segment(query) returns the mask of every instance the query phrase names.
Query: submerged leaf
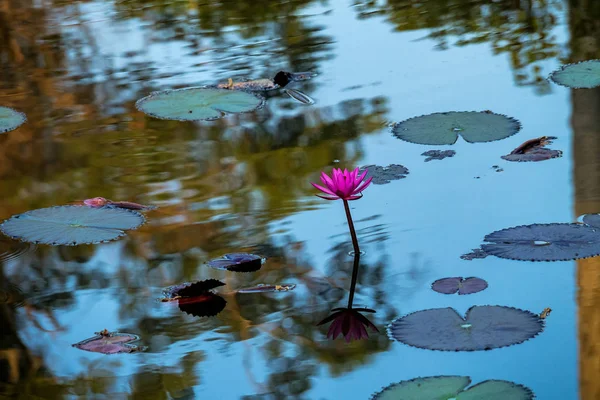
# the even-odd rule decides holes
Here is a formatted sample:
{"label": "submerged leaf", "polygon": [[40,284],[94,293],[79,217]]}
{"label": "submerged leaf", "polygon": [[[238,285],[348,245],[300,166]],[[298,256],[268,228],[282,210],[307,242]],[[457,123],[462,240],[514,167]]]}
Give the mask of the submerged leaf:
{"label": "submerged leaf", "polygon": [[461,317],[453,308],[442,308],[419,311],[394,320],[388,327],[388,331],[391,337],[401,342],[414,347],[432,350],[449,351],[472,351],[489,350],[521,343],[534,337],[542,331],[544,326],[543,321],[539,316],[530,312],[514,308],[501,306],[473,306],[467,312],[465,318]]}
{"label": "submerged leaf", "polygon": [[254,94],[244,91],[205,87],[189,88],[156,92],[137,101],[136,106],[139,110],[155,118],[184,121],[211,120],[220,118],[226,113],[242,113],[254,111],[263,105],[264,99]]}
{"label": "submerged leaf", "polygon": [[252,287],[240,289],[236,292],[243,294],[272,292],[286,292],[295,289],[296,285],[294,284],[269,285],[260,284],[259,285]]}
{"label": "submerged leaf", "polygon": [[473,386],[466,390],[465,389],[471,382],[470,377],[458,376],[436,376],[432,377],[418,378],[393,384],[385,388],[380,392],[372,396],[370,400],[447,400],[451,399],[462,400],[534,400],[534,393],[527,387],[507,381],[499,380],[488,380]]}
{"label": "submerged leaf", "polygon": [[0,231],[11,238],[29,242],[56,245],[67,245],[90,244],[105,242],[119,238],[125,234],[124,230],[136,229],[146,221],[143,215],[133,211],[115,208],[93,208],[82,206],[59,206],[28,211],[22,214],[16,215],[5,221],[0,226]]}
{"label": "submerged leaf", "polygon": [[428,145],[451,145],[455,143],[460,135],[469,143],[488,142],[504,139],[517,133],[521,128],[520,122],[513,118],[487,111],[479,112],[473,111],[469,112],[450,112],[436,113],[412,118],[395,124],[392,129],[392,133],[399,139],[412,143]]}
{"label": "submerged leaf", "polygon": [[473,249],[472,252],[461,255],[460,258],[464,260],[482,259],[487,257],[489,255],[480,248],[476,248],[478,249]]}
{"label": "submerged leaf", "polygon": [[212,268],[236,272],[252,272],[260,269],[265,260],[261,257],[257,255],[245,253],[229,253],[231,254],[226,254],[219,258],[211,260],[207,264]]}
{"label": "submerged leaf", "polygon": [[284,89],[284,92],[290,96],[290,97],[303,104],[310,105],[314,104],[315,103],[314,99],[313,99],[304,93],[298,90],[292,89]]}
{"label": "submerged leaf", "polygon": [[438,293],[447,294],[454,294],[458,292],[459,295],[464,295],[476,293],[485,290],[488,286],[487,282],[481,278],[473,277],[466,278],[458,277],[452,277],[448,278],[444,278],[434,281],[431,288]]}
{"label": "submerged leaf", "polygon": [[589,88],[594,88],[600,86],[600,60],[589,60],[565,65],[559,69],[550,74],[550,79],[556,83],[563,86],[574,89]]}
{"label": "submerged leaf", "polygon": [[434,160],[442,160],[445,158],[453,157],[456,153],[454,150],[443,150],[445,151],[437,150],[430,150],[421,154],[422,156],[426,156],[427,158],[423,161],[428,162]]}
{"label": "submerged leaf", "polygon": [[367,169],[367,173],[364,179],[373,178],[371,183],[379,185],[389,183],[393,180],[397,180],[405,178],[409,174],[409,170],[405,167],[401,165],[395,164],[391,164],[386,167],[379,166],[373,165],[368,165],[360,168],[359,173],[360,175]]}
{"label": "submerged leaf", "polygon": [[128,353],[145,350],[145,347],[141,347],[129,344],[130,343],[139,340],[138,336],[131,334],[125,333],[109,332],[105,330],[101,332],[95,332],[96,336],[93,337],[72,345],[74,347],[87,351],[105,354]]}
{"label": "submerged leaf", "polygon": [[27,121],[26,117],[24,113],[17,111],[7,107],[0,106],[0,133],[5,133],[13,130],[17,128],[21,125]]}
{"label": "submerged leaf", "polygon": [[502,258],[527,261],[565,261],[596,256],[600,254],[600,232],[589,226],[579,224],[556,223],[552,224],[536,224],[513,227],[494,232],[485,237],[484,241],[493,243],[482,245],[482,249],[488,254]]}

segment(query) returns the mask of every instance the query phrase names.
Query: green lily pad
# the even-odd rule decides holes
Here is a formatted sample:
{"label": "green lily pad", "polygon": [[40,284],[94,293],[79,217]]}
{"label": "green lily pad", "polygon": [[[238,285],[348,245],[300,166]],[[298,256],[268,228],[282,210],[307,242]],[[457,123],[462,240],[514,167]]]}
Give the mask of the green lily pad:
{"label": "green lily pad", "polygon": [[263,105],[264,99],[258,95],[239,90],[233,90],[210,87],[193,87],[188,88],[155,92],[137,101],[136,105],[137,109],[155,118],[173,120],[185,121],[212,120],[220,118],[226,113],[244,113],[253,111]]}
{"label": "green lily pad", "polygon": [[0,106],[0,133],[5,133],[13,130],[17,128],[21,125],[26,122],[26,115],[23,113],[7,107]]}
{"label": "green lily pad", "polygon": [[489,400],[530,400],[534,399],[534,394],[529,388],[512,382],[500,380],[487,380],[471,387],[465,390],[466,387],[470,385],[471,379],[465,376],[436,376],[432,377],[418,378],[393,384],[385,388],[380,392],[372,396],[370,400]]}
{"label": "green lily pad", "polygon": [[479,112],[471,111],[469,112],[450,112],[436,113],[412,118],[395,124],[392,129],[393,135],[402,140],[412,143],[428,145],[452,145],[457,141],[459,134],[466,141],[470,143],[489,142],[504,139],[513,135],[521,129],[521,123],[513,118],[487,111]]}
{"label": "green lily pad", "polygon": [[418,311],[396,319],[388,327],[388,333],[391,338],[410,346],[425,349],[443,351],[485,351],[522,343],[538,335],[544,329],[544,322],[539,316],[528,311],[502,306],[473,306],[467,312],[464,318],[451,308],[440,308]]}
{"label": "green lily pad", "polygon": [[572,64],[568,64],[555,71],[550,75],[550,79],[554,82],[562,86],[575,89],[588,88],[594,88],[600,86],[600,60],[588,60]]}
{"label": "green lily pad", "polygon": [[11,238],[33,243],[56,245],[68,245],[91,244],[106,242],[113,240],[125,235],[125,230],[136,229],[145,222],[144,216],[137,212],[116,208],[92,208],[84,206],[58,206],[33,210],[12,217],[0,224],[0,231]]}

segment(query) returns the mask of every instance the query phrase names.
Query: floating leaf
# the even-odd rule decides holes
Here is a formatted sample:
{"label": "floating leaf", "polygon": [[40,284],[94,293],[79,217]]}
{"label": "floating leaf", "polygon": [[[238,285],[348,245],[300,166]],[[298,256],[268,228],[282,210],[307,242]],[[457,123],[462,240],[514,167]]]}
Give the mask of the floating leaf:
{"label": "floating leaf", "polygon": [[106,330],[100,332],[96,332],[94,337],[82,341],[71,346],[87,351],[105,354],[130,353],[144,350],[147,348],[129,344],[130,343],[139,340],[139,337],[135,335],[126,333],[110,332]]}
{"label": "floating leaf", "polygon": [[544,326],[543,321],[539,316],[530,312],[514,308],[501,306],[473,306],[467,312],[465,318],[461,317],[453,308],[442,308],[420,311],[398,318],[388,326],[388,332],[392,338],[411,346],[425,349],[445,351],[470,351],[489,350],[521,343],[534,337],[542,331]]}
{"label": "floating leaf", "polygon": [[473,277],[466,278],[458,277],[450,277],[437,280],[432,284],[432,289],[438,293],[447,294],[454,294],[458,292],[459,295],[464,295],[476,293],[485,290],[488,286],[487,282],[481,278]]}
{"label": "floating leaf", "polygon": [[260,269],[265,260],[261,257],[257,255],[245,253],[229,253],[231,254],[226,254],[219,258],[212,260],[207,263],[212,268],[236,272],[252,272]]}
{"label": "floating leaf", "polygon": [[405,178],[409,174],[409,170],[405,167],[401,165],[395,164],[391,164],[386,167],[379,166],[373,165],[368,165],[360,168],[359,173],[360,174],[366,170],[368,170],[365,179],[373,178],[372,183],[380,185],[389,183],[393,180],[397,180]]}
{"label": "floating leaf", "polygon": [[534,393],[527,387],[507,381],[497,380],[488,380],[473,386],[466,390],[465,389],[471,382],[470,377],[458,376],[436,376],[432,377],[418,378],[393,384],[385,388],[380,392],[372,396],[370,400],[448,400],[452,399],[459,400],[534,400]]}
{"label": "floating leaf", "polygon": [[207,292],[208,293],[198,296],[178,299],[178,305],[180,310],[190,315],[198,317],[211,317],[216,315],[222,311],[225,308],[227,301],[220,296],[213,293]]}
{"label": "floating leaf", "polygon": [[0,133],[5,133],[13,130],[17,128],[21,125],[27,121],[26,117],[24,113],[17,111],[7,107],[0,106]]}
{"label": "floating leaf", "polygon": [[237,292],[242,294],[247,293],[254,293],[277,292],[286,292],[295,289],[296,285],[294,284],[269,285],[268,285],[260,284],[254,287],[244,288],[237,291]]}
{"label": "floating leaf", "polygon": [[221,118],[226,113],[240,113],[251,112],[263,105],[264,99],[254,94],[244,91],[223,89],[211,87],[194,87],[189,88],[156,92],[137,101],[136,106],[139,110],[151,116],[162,119],[185,121],[210,120]]}
{"label": "floating leaf", "polygon": [[464,260],[482,259],[487,257],[489,255],[480,248],[477,249],[473,249],[472,252],[461,255],[460,258]]}
{"label": "floating leaf", "polygon": [[93,208],[82,206],[60,206],[33,210],[12,217],[1,224],[0,229],[4,234],[14,239],[18,239],[29,242],[56,245],[71,245],[101,243],[116,239],[124,235],[126,230],[135,229],[142,225],[145,221],[144,217],[137,212],[115,208]]}
{"label": "floating leaf", "polygon": [[427,158],[423,161],[428,162],[434,160],[442,160],[445,158],[453,157],[456,153],[454,150],[443,150],[445,151],[437,150],[430,150],[421,154],[422,156],[426,156]]}
{"label": "floating leaf", "polygon": [[583,223],[595,228],[600,228],[600,214],[587,214],[583,216]]}
{"label": "floating leaf", "polygon": [[520,145],[509,154],[501,157],[503,159],[510,161],[524,162],[533,161],[541,161],[562,156],[562,151],[545,148],[544,146],[551,144],[556,137],[541,136],[541,137],[529,140]]}
{"label": "floating leaf", "polygon": [[266,91],[275,90],[281,87],[271,79],[265,78],[261,79],[251,80],[245,80],[238,82],[234,82],[231,80],[227,83],[222,83],[217,85],[217,88],[230,89],[242,90],[255,91]]}
{"label": "floating leaf", "polygon": [[488,111],[480,112],[450,112],[436,113],[412,118],[395,124],[392,129],[392,133],[399,139],[412,143],[428,145],[451,145],[455,143],[460,135],[469,143],[488,142],[504,139],[517,133],[521,128],[521,124],[516,119]]}
{"label": "floating leaf", "polygon": [[589,60],[571,64],[567,64],[550,74],[550,79],[556,83],[563,86],[574,89],[589,88],[594,88],[600,86],[600,60]]}
{"label": "floating leaf", "polygon": [[488,254],[502,258],[527,261],[565,261],[596,256],[600,254],[600,233],[591,227],[579,224],[556,223],[552,224],[536,224],[513,227],[494,232],[485,237],[484,241],[493,243],[481,245],[482,249]]}
{"label": "floating leaf", "polygon": [[316,101],[304,93],[298,90],[292,89],[284,89],[284,92],[290,96],[290,97],[303,104],[310,105],[314,104],[315,102]]}

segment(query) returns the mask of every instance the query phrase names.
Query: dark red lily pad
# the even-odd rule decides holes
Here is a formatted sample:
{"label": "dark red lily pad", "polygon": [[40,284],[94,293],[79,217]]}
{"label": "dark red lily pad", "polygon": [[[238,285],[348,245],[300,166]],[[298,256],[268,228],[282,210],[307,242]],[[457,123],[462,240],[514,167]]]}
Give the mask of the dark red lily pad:
{"label": "dark red lily pad", "polygon": [[508,259],[528,261],[567,261],[600,255],[600,233],[595,228],[580,224],[554,223],[556,224],[536,224],[513,227],[494,232],[486,236],[483,240],[492,243],[481,245],[483,251],[490,255]]}
{"label": "dark red lily pad", "polygon": [[240,289],[236,293],[249,294],[257,293],[274,292],[286,292],[295,289],[296,285],[295,284],[291,284],[269,285],[259,284],[259,285],[252,287]]}
{"label": "dark red lily pad", "polygon": [[460,277],[449,277],[440,279],[433,282],[432,287],[433,290],[439,293],[446,294],[454,294],[458,292],[459,295],[464,295],[476,293],[485,290],[488,286],[487,282],[481,278],[473,277],[464,278]]}
{"label": "dark red lily pad", "polygon": [[529,140],[520,145],[509,154],[501,157],[503,160],[520,162],[541,161],[561,157],[562,155],[562,151],[549,149],[543,146],[551,144],[556,137],[541,136],[541,137]]}
{"label": "dark red lily pad", "polygon": [[221,312],[225,307],[227,303],[225,299],[218,295],[210,292],[198,296],[178,299],[178,305],[180,310],[190,315],[198,317],[210,317],[215,316]]}
{"label": "dark red lily pad", "polygon": [[219,258],[211,260],[207,263],[211,268],[236,272],[251,272],[259,270],[264,262],[265,259],[257,255],[245,253],[229,253],[231,254],[226,254]]}
{"label": "dark red lily pad", "polygon": [[489,350],[518,344],[530,339],[541,333],[544,327],[544,321],[537,314],[514,308],[502,306],[473,306],[467,312],[464,318],[451,308],[441,308],[419,311],[394,320],[388,327],[388,332],[391,338],[411,346],[424,349],[444,351],[474,351]]}
{"label": "dark red lily pad", "polygon": [[96,332],[94,337],[82,341],[71,346],[87,351],[105,354],[130,353],[146,350],[146,347],[142,346],[132,345],[130,343],[139,340],[139,336],[126,333],[110,332],[106,330],[100,332]]}

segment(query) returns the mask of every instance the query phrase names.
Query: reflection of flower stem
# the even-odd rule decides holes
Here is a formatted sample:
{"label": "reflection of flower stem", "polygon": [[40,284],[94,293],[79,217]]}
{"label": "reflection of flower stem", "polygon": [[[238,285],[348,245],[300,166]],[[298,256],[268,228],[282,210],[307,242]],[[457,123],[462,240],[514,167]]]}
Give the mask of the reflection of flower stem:
{"label": "reflection of flower stem", "polygon": [[356,251],[354,255],[354,259],[352,277],[350,289],[349,299],[348,304],[348,308],[352,308],[353,300],[356,287],[357,280],[360,261],[360,253]]}
{"label": "reflection of flower stem", "polygon": [[352,307],[353,299],[357,281],[359,264],[360,262],[360,251],[359,247],[356,233],[350,211],[349,205],[347,200],[343,200],[349,228],[351,234],[354,251],[354,260],[350,292],[348,305],[348,309]]}
{"label": "reflection of flower stem", "polygon": [[351,215],[348,202],[347,200],[343,200],[344,205],[348,223],[350,232],[351,234],[353,246],[355,254],[356,255],[360,253],[360,251],[357,238],[356,233]]}

